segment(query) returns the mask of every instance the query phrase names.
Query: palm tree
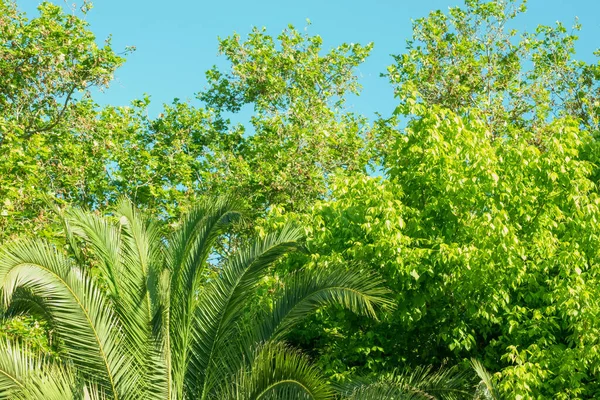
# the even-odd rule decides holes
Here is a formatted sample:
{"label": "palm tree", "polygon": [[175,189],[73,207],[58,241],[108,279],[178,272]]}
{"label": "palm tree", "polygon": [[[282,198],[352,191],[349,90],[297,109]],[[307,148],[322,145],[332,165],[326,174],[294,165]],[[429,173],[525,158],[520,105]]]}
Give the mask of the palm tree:
{"label": "palm tree", "polygon": [[113,216],[103,217],[78,209],[70,209],[62,216],[66,243],[63,247],[41,240],[23,240],[7,244],[0,252],[0,287],[6,312],[26,312],[48,321],[56,337],[60,361],[39,356],[18,343],[0,343],[0,399],[177,399],[265,399],[286,398],[329,399],[334,395],[333,389],[307,358],[281,341],[295,324],[317,308],[337,304],[359,313],[375,316],[375,308],[390,305],[381,279],[371,273],[341,266],[318,270],[301,269],[282,278],[282,287],[268,307],[249,307],[256,295],[256,288],[267,274],[271,265],[285,254],[296,249],[302,236],[299,229],[289,226],[246,244],[217,265],[211,261],[216,241],[240,215],[238,203],[230,198],[199,204],[183,220],[174,232],[167,235],[160,223],[144,216],[128,200],[121,200]]}

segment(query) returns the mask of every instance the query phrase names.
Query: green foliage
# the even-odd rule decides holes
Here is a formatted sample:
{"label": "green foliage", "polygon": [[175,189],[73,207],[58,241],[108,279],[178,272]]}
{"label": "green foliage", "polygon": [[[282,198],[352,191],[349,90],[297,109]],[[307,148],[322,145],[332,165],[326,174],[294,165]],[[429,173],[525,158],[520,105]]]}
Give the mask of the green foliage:
{"label": "green foliage", "polygon": [[[223,385],[222,390],[216,398],[225,400],[230,399],[248,400],[252,399],[299,399],[332,398],[334,393],[331,387],[325,383],[321,376],[320,371],[311,365],[307,357],[281,343],[267,343],[257,349],[253,363],[236,374],[229,385]],[[315,381],[320,381],[320,385],[313,385]]]}
{"label": "green foliage", "polygon": [[[206,103],[206,109],[176,100],[155,118],[148,115],[149,95],[125,107],[97,106],[86,91],[91,86],[107,85],[114,70],[123,60],[112,52],[108,41],[105,47],[98,48],[85,22],[72,15],[64,15],[59,7],[48,4],[41,5],[41,16],[28,23],[10,3],[6,7],[15,14],[11,20],[7,15],[5,26],[28,37],[21,39],[40,42],[40,58],[48,58],[24,80],[10,74],[2,74],[2,86],[41,98],[14,99],[12,92],[0,92],[8,106],[1,111],[3,138],[0,142],[2,180],[0,186],[0,227],[4,238],[25,229],[32,229],[48,237],[57,233],[49,226],[43,198],[49,193],[68,202],[94,208],[112,206],[122,194],[132,198],[139,207],[172,222],[188,210],[196,197],[211,192],[253,194],[245,199],[257,214],[270,207],[279,205],[291,210],[305,210],[317,199],[326,196],[327,176],[338,169],[365,170],[371,156],[366,119],[343,110],[345,95],[359,92],[354,70],[367,57],[371,47],[345,44],[323,55],[320,37],[302,35],[291,27],[275,39],[258,29],[243,43],[237,35],[221,40],[220,49],[231,63],[232,73],[224,73],[216,69],[208,71],[209,88],[197,96]],[[229,112],[238,110],[247,103],[255,107],[249,134],[243,125],[232,125],[224,116]],[[25,111],[39,120],[35,131],[27,132]],[[13,71],[25,57],[15,55],[11,65],[3,65],[3,70]],[[48,78],[57,81],[45,89],[54,91],[40,92],[35,88]],[[12,54],[22,50],[4,35],[5,46]],[[75,73],[81,65],[87,65],[94,60],[98,67],[85,69],[85,75]],[[44,106],[25,110],[25,104]],[[31,33],[28,26],[33,24],[39,28]],[[57,41],[45,40],[50,33]],[[53,75],[49,75],[43,68],[46,64]],[[74,94],[63,93],[67,86]],[[58,64],[63,54],[67,61]]]}
{"label": "green foliage", "polygon": [[356,81],[355,70],[368,56],[373,45],[344,44],[324,54],[321,37],[303,35],[291,26],[275,39],[262,30],[254,29],[245,42],[237,35],[220,40],[220,50],[231,63],[231,71],[226,73],[214,68],[206,73],[210,87],[198,97],[218,113],[235,112],[248,105],[252,106],[254,112],[250,122],[251,128],[239,143],[239,150],[224,158],[225,164],[218,168],[227,172],[232,189],[245,194],[251,193],[250,202],[258,209],[280,206],[287,210],[304,211],[316,200],[326,195],[328,175],[340,168],[352,171],[364,171],[371,157],[370,143],[367,137],[368,126],[364,117],[343,111],[346,94],[357,94],[360,88]]}
{"label": "green foliage", "polygon": [[[320,39],[290,27],[275,38],[256,28],[245,39],[236,34],[218,41],[230,68],[209,70],[207,89],[197,94],[202,107],[176,100],[155,117],[149,116],[149,95],[125,107],[97,106],[87,89],[106,86],[123,59],[107,43],[101,48],[83,20],[45,2],[38,17],[28,21],[11,1],[0,0],[0,239],[7,242],[0,264],[6,314],[0,329],[1,396],[70,398],[74,397],[175,398],[191,397],[242,398],[309,397],[308,385],[314,398],[330,398],[334,393],[323,377],[344,385],[361,375],[372,384],[344,392],[356,398],[415,397],[406,384],[417,375],[422,384],[433,378],[450,388],[454,371],[437,373],[425,365],[441,366],[450,360],[466,370],[470,357],[481,380],[481,398],[599,398],[599,286],[600,216],[599,65],[573,59],[579,24],[569,31],[560,23],[524,33],[509,29],[525,9],[525,2],[466,0],[465,5],[414,20],[412,40],[386,72],[399,103],[393,115],[374,122],[345,110],[345,98],[361,91],[355,71],[369,54],[373,45],[343,44],[327,52]],[[63,219],[48,211],[47,195],[97,211],[93,214],[71,209]],[[213,192],[237,194],[244,204],[223,202],[198,208],[193,204]],[[307,252],[279,258],[296,247],[300,232],[288,227],[290,220],[305,228]],[[397,306],[373,317],[386,300],[378,275],[388,283]],[[250,210],[244,224],[233,224],[239,209]],[[46,240],[14,241],[20,232]],[[283,338],[303,349],[307,356],[280,342]],[[249,121],[237,123],[249,108],[253,113]],[[100,217],[100,210],[115,210],[110,217]],[[375,165],[382,177],[367,175]]]}
{"label": "green foliage", "polygon": [[221,158],[234,152],[241,138],[240,133],[235,130],[229,132],[217,125],[213,112],[176,100],[170,105],[165,105],[157,118],[147,117],[151,98],[147,96],[140,100],[136,100],[126,107],[106,107],[95,112],[94,123],[91,127],[91,134],[98,138],[97,147],[101,149],[98,155],[105,170],[96,180],[88,185],[93,197],[90,204],[106,206],[114,204],[120,195],[127,194],[141,208],[166,220],[176,221],[178,217],[190,209],[195,198],[212,191],[222,189],[225,184],[221,181],[228,178],[219,166]]}
{"label": "green foliage", "polygon": [[95,37],[87,28],[87,23],[74,15],[68,15],[63,12],[61,7],[45,2],[39,6],[40,16],[32,20],[28,20],[18,11],[12,2],[3,0],[0,4],[1,14],[0,35],[2,39],[0,68],[3,72],[0,94],[0,106],[2,110],[2,142],[23,141],[37,134],[50,131],[59,124],[71,105],[70,99],[80,92],[95,86],[100,87],[107,86],[115,69],[124,60],[113,53],[108,39],[103,47],[98,47],[95,42]]}
{"label": "green foliage", "polygon": [[89,31],[86,22],[74,15],[65,14],[59,6],[43,2],[39,7],[40,16],[30,20],[16,10],[14,2],[2,0],[0,6],[0,108],[0,237],[5,238],[16,232],[33,229],[47,235],[51,234],[45,226],[46,216],[41,207],[45,193],[51,191],[68,200],[88,198],[85,182],[93,176],[102,174],[104,166],[97,161],[96,139],[84,131],[89,122],[89,103],[86,99],[88,89],[105,87],[111,79],[114,71],[124,60],[111,49],[109,39],[102,48],[96,44],[94,35]]}
{"label": "green foliage", "polygon": [[444,400],[473,399],[472,387],[464,374],[459,372],[454,368],[436,371],[431,368],[419,367],[410,373],[395,371],[386,374],[382,374],[373,382],[356,386],[350,384],[346,390],[348,394],[348,399],[355,400],[388,399],[411,400],[437,399]]}
{"label": "green foliage", "polygon": [[[433,281],[423,283],[432,290],[444,288],[438,295],[452,299],[427,299],[438,316],[431,321],[439,327],[435,337],[453,351],[483,351],[486,359],[503,359],[504,390],[508,393],[530,393],[530,389],[549,396],[593,395],[598,389],[589,380],[598,365],[596,327],[593,309],[597,309],[596,299],[598,251],[598,194],[590,178],[591,166],[579,157],[579,151],[590,138],[569,123],[558,121],[552,124],[539,143],[533,132],[514,131],[510,137],[491,142],[483,125],[465,126],[452,113],[437,110],[410,125],[405,136],[398,138],[390,156],[405,162],[390,166],[390,177],[397,181],[405,194],[403,201],[410,211],[406,234],[417,240],[419,275]],[[576,360],[584,360],[582,374],[574,374],[564,367]]]}
{"label": "green foliage", "polygon": [[[393,367],[443,363],[445,359],[463,360],[476,355],[495,373],[497,395],[512,398],[596,398],[600,392],[595,378],[598,372],[598,311],[599,218],[597,117],[598,67],[570,59],[576,38],[562,27],[539,27],[534,34],[524,34],[518,42],[515,32],[507,31],[504,25],[525,9],[519,3],[467,1],[465,9],[452,8],[447,16],[439,11],[415,22],[414,39],[387,72],[400,103],[391,119],[376,121],[377,148],[386,178],[341,174],[331,185],[330,199],[317,203],[309,215],[272,214],[273,225],[292,218],[308,223],[308,262],[357,264],[380,271],[394,292],[398,307],[376,323],[335,311],[318,314],[293,335],[293,341],[319,357],[322,368],[334,378],[343,380],[357,372],[375,374]],[[400,123],[399,115],[410,117]]]}
{"label": "green foliage", "polygon": [[52,344],[49,339],[48,332],[50,328],[47,323],[25,315],[20,315],[6,319],[0,326],[0,341],[22,341],[33,351],[37,353],[44,353],[48,354],[53,351]]}
{"label": "green foliage", "polygon": [[2,340],[0,344],[0,387],[0,398],[24,400],[29,399],[45,399],[60,400],[74,397],[73,389],[78,388],[86,400],[98,399],[102,398],[96,387],[92,385],[81,385],[74,381],[72,372],[68,367],[48,361],[41,356],[36,357],[31,355],[28,348],[16,343]]}
{"label": "green foliage", "polygon": [[317,369],[307,364],[307,359],[273,340],[284,336],[294,323],[325,305],[340,304],[360,313],[372,315],[374,308],[390,305],[379,278],[371,273],[358,274],[339,268],[326,277],[301,271],[292,277],[281,276],[284,289],[274,294],[274,312],[265,308],[246,324],[243,319],[255,290],[274,262],[299,246],[300,230],[289,226],[247,243],[216,266],[209,261],[218,238],[239,218],[238,204],[233,200],[212,199],[192,209],[174,232],[165,236],[160,225],[137,211],[129,201],[120,201],[112,217],[103,217],[77,209],[66,210],[64,218],[65,240],[61,249],[43,240],[28,239],[9,243],[0,252],[0,284],[5,306],[20,303],[23,312],[41,313],[52,326],[59,348],[59,361],[51,362],[32,356],[18,344],[9,342],[0,354],[0,398],[39,398],[49,384],[55,389],[47,394],[56,398],[78,398],[94,387],[100,395],[115,399],[151,399],[211,398],[234,389],[243,398],[270,398],[307,393],[311,399],[330,399],[333,392]]}
{"label": "green foliage", "polygon": [[408,43],[406,52],[395,57],[396,63],[388,68],[387,76],[394,87],[400,103],[397,112],[403,115],[412,115],[414,103],[425,106],[436,105],[450,109],[463,116],[477,114],[495,137],[501,137],[513,127],[525,128],[541,134],[548,121],[556,116],[571,116],[579,119],[584,126],[598,129],[600,105],[599,66],[572,59],[580,25],[576,21],[570,33],[560,21],[553,27],[540,25],[532,32],[520,32],[509,28],[520,14],[526,11],[525,1],[517,0],[484,1],[479,0],[465,0],[465,7],[451,7],[447,14],[436,10],[427,17],[418,19],[413,23],[413,37]]}
{"label": "green foliage", "polygon": [[[432,106],[398,135],[386,158],[390,180],[343,178],[333,187],[333,200],[314,207],[308,245],[314,261],[359,262],[381,272],[396,295],[398,308],[380,324],[368,323],[370,335],[361,331],[361,322],[326,318],[324,331],[307,335],[321,336],[319,346],[329,361],[351,357],[357,347],[381,348],[376,365],[364,358],[357,361],[369,370],[378,372],[383,366],[441,362],[446,357],[459,359],[476,355],[501,374],[500,391],[533,398],[535,392],[545,397],[596,396],[599,390],[594,379],[600,360],[598,356],[598,267],[600,252],[600,197],[590,176],[594,168],[580,154],[592,139],[569,121],[554,121],[540,143],[529,131],[514,130],[509,138],[491,140],[484,121],[464,119],[449,111]],[[344,363],[330,365],[338,374],[350,365]],[[307,338],[296,339],[307,347]]]}

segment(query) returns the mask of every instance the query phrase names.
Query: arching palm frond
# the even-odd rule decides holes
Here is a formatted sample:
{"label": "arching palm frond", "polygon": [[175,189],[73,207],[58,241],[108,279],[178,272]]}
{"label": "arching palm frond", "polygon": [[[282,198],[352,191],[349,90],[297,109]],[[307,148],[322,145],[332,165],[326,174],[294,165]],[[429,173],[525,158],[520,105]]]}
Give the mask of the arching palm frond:
{"label": "arching palm frond", "polygon": [[[114,220],[103,218],[75,209],[66,213],[66,225],[71,228],[73,236],[78,238],[100,261],[98,275],[99,280],[106,284],[106,294],[120,322],[127,348],[132,349],[132,367],[137,371],[138,382],[137,386],[146,389],[145,398],[165,398],[167,393],[164,364],[158,361],[160,353],[156,340],[153,320],[162,308],[162,299],[156,288],[157,276],[161,273],[163,259],[161,252],[163,247],[159,230],[156,224],[137,211],[129,201],[123,199],[118,202]],[[157,360],[154,364],[148,360]]]}
{"label": "arching palm frond", "polygon": [[[161,321],[164,313],[166,297],[166,292],[159,282],[165,270],[164,259],[164,245],[158,224],[138,211],[131,202],[124,198],[118,202],[116,213],[121,229],[121,249],[124,268],[135,282],[130,288],[134,290],[129,302],[125,304],[127,310],[130,345],[139,348],[138,355],[139,373],[145,375],[145,386],[148,390],[147,398],[165,399],[169,397],[168,369],[164,361],[166,332],[158,326],[157,321]],[[139,288],[139,292],[134,291]]]}
{"label": "arching palm frond", "polygon": [[225,400],[233,399],[240,400],[309,400],[332,399],[334,394],[319,370],[313,366],[308,358],[296,350],[280,342],[269,342],[259,346],[255,349],[253,358],[250,364],[244,367],[227,382],[222,382],[215,398]]}
{"label": "arching palm frond", "polygon": [[[147,387],[143,382],[150,382],[147,360],[154,348],[151,343],[152,329],[150,322],[151,307],[148,297],[146,283],[147,275],[139,261],[140,257],[135,253],[136,246],[127,246],[132,242],[133,230],[143,223],[130,214],[131,220],[124,215],[116,221],[74,208],[65,213],[66,222],[65,226],[69,227],[74,238],[78,239],[90,254],[87,258],[82,254],[79,262],[86,263],[87,259],[94,260],[96,277],[102,286],[106,301],[111,303],[111,308],[119,322],[122,338],[131,355],[129,368],[136,370],[137,387]],[[127,213],[127,206],[121,205]]]}
{"label": "arching palm frond", "polygon": [[475,359],[471,359],[471,365],[479,378],[480,382],[477,388],[476,399],[487,400],[501,400],[502,397],[493,381],[492,375],[486,369],[481,362]]}
{"label": "arching palm frond", "polygon": [[170,274],[168,302],[168,320],[164,322],[168,330],[169,342],[167,363],[171,372],[170,379],[176,399],[183,398],[185,378],[190,360],[199,291],[202,283],[206,279],[207,261],[217,240],[225,231],[232,222],[240,218],[241,205],[236,201],[229,198],[222,198],[211,202],[207,201],[198,205],[185,217],[181,226],[168,240],[166,260]]}
{"label": "arching palm frond", "polygon": [[106,393],[100,388],[96,385],[92,383],[88,383],[84,385],[82,392],[82,400],[106,400],[107,398]]}
{"label": "arching palm frond", "polygon": [[373,382],[351,383],[341,390],[347,400],[425,400],[472,400],[474,392],[472,379],[467,373],[460,371],[456,368],[451,368],[435,370],[431,367],[418,367],[411,371],[398,371],[380,377]]}
{"label": "arching palm frond", "polygon": [[4,317],[9,318],[24,315],[32,316],[40,320],[46,321],[50,323],[52,322],[52,318],[45,303],[43,298],[37,296],[29,290],[23,287],[20,287],[16,289],[9,307],[4,312]]}
{"label": "arching palm frond", "polygon": [[131,367],[130,349],[124,347],[117,319],[104,295],[85,271],[74,264],[51,245],[42,241],[22,241],[12,243],[5,247],[0,255],[0,284],[6,305],[9,306],[18,288],[23,287],[42,299],[55,327],[56,332],[64,344],[64,350],[78,371],[105,387],[114,399],[127,398],[128,390],[135,390],[138,378],[135,369]]}
{"label": "arching palm frond", "polygon": [[223,364],[227,365],[232,373],[241,366],[241,354],[236,357],[223,358],[223,348],[228,342],[237,340],[233,335],[237,332],[238,324],[246,310],[245,305],[250,303],[254,290],[266,273],[269,266],[283,255],[296,248],[298,240],[303,236],[300,230],[291,226],[287,226],[279,232],[270,233],[263,239],[259,239],[237,252],[235,256],[228,260],[219,272],[219,277],[208,282],[200,293],[194,328],[194,337],[192,357],[187,380],[190,386],[194,384],[196,393],[207,396],[214,382],[220,383],[224,377],[216,371],[224,371]]}
{"label": "arching palm frond", "polygon": [[61,400],[73,398],[73,391],[76,387],[75,377],[67,368],[48,362],[43,356],[31,353],[29,349],[16,342],[6,341],[0,341],[0,400],[39,400],[43,399],[54,400]]}
{"label": "arching palm frond", "polygon": [[340,305],[356,313],[376,317],[376,307],[391,307],[393,303],[389,297],[389,290],[385,288],[382,279],[374,273],[356,268],[348,268],[344,266],[338,266],[317,270],[300,270],[283,279],[284,287],[276,300],[272,311],[264,314],[256,330],[258,335],[257,340],[264,341],[279,339],[289,332],[298,322],[321,307],[335,305]]}
{"label": "arching palm frond", "polygon": [[152,262],[151,256],[152,246],[157,241],[149,242],[146,236],[152,232],[150,226],[144,226],[145,221],[137,217],[134,211],[123,202],[120,207],[125,214],[120,215],[118,222],[113,221],[76,209],[70,210],[66,215],[74,236],[79,237],[83,243],[92,253],[95,259],[100,261],[97,265],[99,278],[103,285],[108,299],[114,304],[114,309],[121,322],[131,346],[137,347],[146,345],[149,334],[148,322],[151,318],[152,308],[147,288],[148,270],[148,264]]}

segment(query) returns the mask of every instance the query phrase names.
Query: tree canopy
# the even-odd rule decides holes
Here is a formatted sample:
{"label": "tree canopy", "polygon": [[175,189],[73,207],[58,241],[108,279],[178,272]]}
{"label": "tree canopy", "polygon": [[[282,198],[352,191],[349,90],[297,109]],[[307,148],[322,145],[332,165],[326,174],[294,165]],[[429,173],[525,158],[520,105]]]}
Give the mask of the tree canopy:
{"label": "tree canopy", "polygon": [[[3,244],[0,269],[4,317],[0,324],[1,369],[8,365],[40,391],[127,398],[142,393],[144,398],[254,398],[271,381],[293,375],[313,385],[316,393],[367,399],[430,388],[462,386],[473,365],[482,380],[478,393],[485,398],[541,399],[592,399],[600,396],[600,187],[600,64],[581,61],[575,53],[579,23],[570,30],[561,23],[524,32],[512,28],[527,8],[523,0],[465,0],[464,4],[414,20],[412,39],[380,69],[397,99],[393,113],[367,117],[347,108],[348,97],[361,94],[358,68],[368,57],[374,44],[341,44],[328,50],[320,37],[289,27],[275,37],[263,28],[219,39],[218,47],[228,66],[206,71],[207,87],[196,92],[194,101],[165,103],[157,116],[149,115],[150,97],[132,100],[129,106],[98,105],[90,89],[107,87],[128,51],[114,52],[109,39],[101,46],[85,21],[53,4],[42,3],[39,16],[29,20],[12,1],[0,0],[0,240]],[[324,293],[302,303],[302,293]],[[22,390],[18,377],[7,390]],[[472,381],[461,398],[473,397]],[[302,237],[302,251],[289,252]],[[245,122],[241,110],[251,109],[251,117]],[[239,211],[246,217],[229,225]],[[225,376],[236,384],[220,385]]]}

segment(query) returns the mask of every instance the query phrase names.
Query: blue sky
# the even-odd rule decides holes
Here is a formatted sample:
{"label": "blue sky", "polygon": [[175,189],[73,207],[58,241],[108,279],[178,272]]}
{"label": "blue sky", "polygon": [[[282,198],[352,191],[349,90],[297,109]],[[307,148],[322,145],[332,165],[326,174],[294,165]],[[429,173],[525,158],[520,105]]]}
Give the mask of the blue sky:
{"label": "blue sky", "polygon": [[[424,16],[430,11],[463,4],[462,0],[373,0],[369,2],[349,0],[318,0],[284,1],[269,0],[213,2],[193,0],[164,1],[148,0],[95,0],[93,9],[86,17],[99,42],[112,33],[113,47],[118,52],[128,46],[136,46],[136,50],[118,72],[110,89],[95,98],[101,104],[125,105],[146,93],[150,94],[153,104],[150,112],[159,113],[161,103],[170,103],[173,98],[193,99],[194,94],[205,87],[204,72],[214,65],[226,66],[225,60],[217,55],[217,36],[225,37],[235,32],[246,35],[253,26],[266,27],[270,34],[276,35],[289,24],[304,28],[308,17],[312,23],[307,32],[322,35],[325,48],[335,47],[343,42],[365,43],[374,42],[375,46],[371,56],[359,69],[360,81],[364,87],[361,97],[349,100],[349,108],[372,118],[376,110],[388,115],[394,107],[392,89],[385,79],[378,77],[392,61],[390,54],[401,54],[411,33],[411,20]],[[558,19],[570,27],[576,16],[583,25],[577,50],[578,58],[593,62],[592,52],[600,46],[600,0],[529,0],[527,13],[516,20],[516,27],[521,30],[532,30],[539,24],[554,24]],[[32,17],[36,12],[37,0],[17,0],[18,7]],[[54,0],[58,4],[64,4],[62,0]]]}

